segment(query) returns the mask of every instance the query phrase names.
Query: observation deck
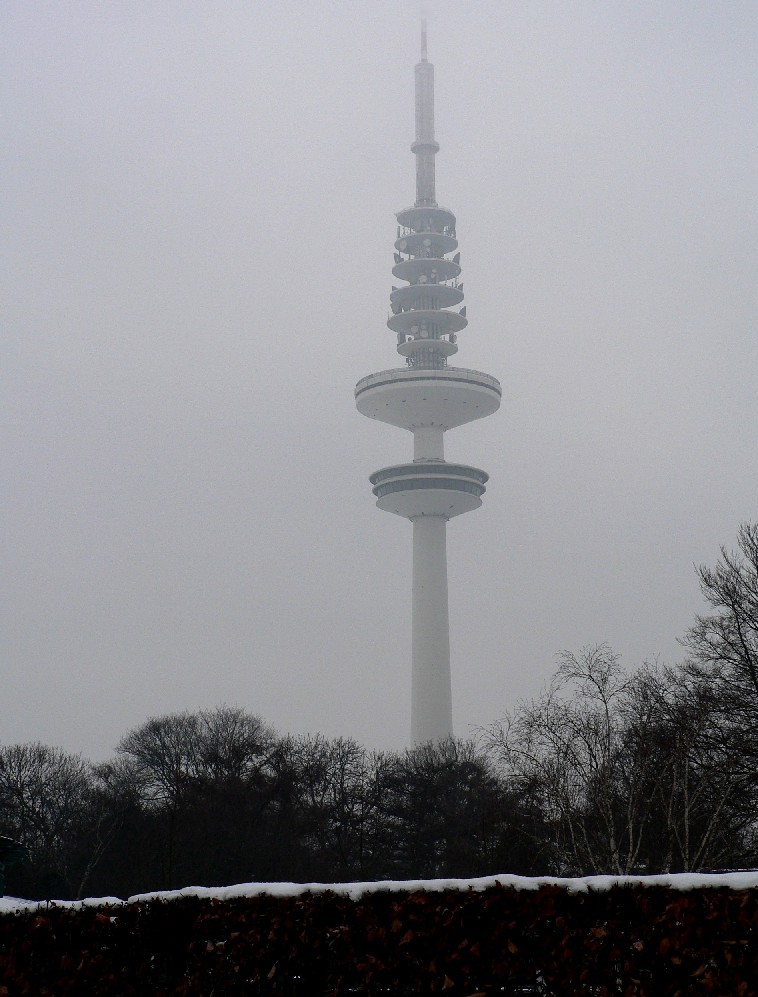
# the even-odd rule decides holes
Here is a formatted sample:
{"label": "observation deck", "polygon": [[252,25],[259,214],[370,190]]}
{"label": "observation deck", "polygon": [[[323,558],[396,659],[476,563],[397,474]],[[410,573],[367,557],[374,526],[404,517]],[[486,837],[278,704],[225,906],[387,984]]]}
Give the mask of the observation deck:
{"label": "observation deck", "polygon": [[356,407],[363,415],[394,426],[412,431],[419,428],[428,427],[448,430],[490,415],[497,411],[500,405],[502,390],[497,379],[488,374],[463,368],[447,367],[436,369],[415,368],[392,369],[372,374],[360,379],[355,388]]}
{"label": "observation deck", "polygon": [[369,477],[379,508],[411,520],[426,516],[441,517],[447,520],[480,507],[488,476],[485,471],[473,467],[433,460],[421,461],[388,467],[375,472]]}

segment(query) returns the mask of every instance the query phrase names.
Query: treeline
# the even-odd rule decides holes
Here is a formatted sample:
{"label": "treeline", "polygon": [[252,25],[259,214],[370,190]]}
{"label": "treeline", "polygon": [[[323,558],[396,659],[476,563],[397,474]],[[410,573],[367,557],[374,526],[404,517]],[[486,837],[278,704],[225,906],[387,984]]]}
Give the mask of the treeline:
{"label": "treeline", "polygon": [[[224,708],[153,718],[123,738],[115,761],[93,767],[80,758],[39,744],[0,748],[0,797],[3,809],[2,832],[28,845],[31,862],[8,870],[8,892],[33,898],[120,895],[192,885],[223,885],[251,881],[335,881],[478,875],[511,864],[509,815],[518,809],[489,761],[470,743],[452,742],[403,754],[369,753],[353,741],[315,736],[279,737],[256,717],[236,708]],[[532,871],[528,851],[516,863],[525,871]]]}
{"label": "treeline", "polygon": [[741,526],[737,554],[723,549],[717,567],[698,570],[708,608],[684,637],[685,660],[675,668],[645,666],[628,674],[606,645],[562,656],[556,679],[536,700],[519,705],[503,722],[481,732],[476,742],[453,741],[399,753],[369,752],[351,740],[315,736],[281,737],[255,715],[231,707],[152,718],[123,737],[112,761],[99,765],[41,744],[0,747],[0,833],[25,843],[31,860],[8,870],[7,892],[32,898],[126,895],[153,890],[254,881],[337,881],[478,876],[504,872],[528,875],[645,874],[755,866],[758,839],[758,525]]}

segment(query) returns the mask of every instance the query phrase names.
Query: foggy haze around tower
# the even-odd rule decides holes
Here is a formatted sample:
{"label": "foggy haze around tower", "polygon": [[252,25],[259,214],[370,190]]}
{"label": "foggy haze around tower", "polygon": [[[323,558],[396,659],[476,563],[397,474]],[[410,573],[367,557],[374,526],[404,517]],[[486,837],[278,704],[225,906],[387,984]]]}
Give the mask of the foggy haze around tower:
{"label": "foggy haze around tower", "polygon": [[[400,433],[356,416],[351,388],[363,374],[392,366],[392,335],[385,327],[397,209],[413,186],[411,68],[419,56],[416,4],[146,5],[9,1],[0,8],[5,152],[2,162],[2,488],[4,499],[0,641],[2,742],[38,740],[103,759],[123,733],[150,715],[229,702],[259,713],[279,730],[351,736],[374,748],[407,743],[411,560],[405,525],[373,509],[366,476],[403,458]],[[469,322],[460,365],[496,373],[504,389],[501,414],[450,433],[445,458],[488,470],[484,506],[450,528],[448,552],[455,730],[460,736],[502,715],[519,697],[534,695],[553,671],[556,651],[607,640],[630,667],[646,658],[680,659],[678,638],[701,608],[693,562],[712,562],[743,520],[756,520],[758,369],[755,198],[756,18],[753,4],[471,4],[440,1],[427,7],[436,85],[437,190],[456,213]]]}

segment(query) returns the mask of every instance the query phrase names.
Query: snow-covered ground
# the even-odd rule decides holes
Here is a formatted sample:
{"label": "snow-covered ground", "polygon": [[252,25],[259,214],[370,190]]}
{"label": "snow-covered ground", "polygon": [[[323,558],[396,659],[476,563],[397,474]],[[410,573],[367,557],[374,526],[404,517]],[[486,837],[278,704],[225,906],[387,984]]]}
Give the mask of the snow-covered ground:
{"label": "snow-covered ground", "polygon": [[[528,877],[505,875],[467,879],[410,880],[328,884],[320,883],[248,883],[225,887],[189,886],[180,890],[139,894],[129,897],[126,901],[116,897],[89,898],[81,901],[52,900],[56,906],[79,908],[89,906],[116,906],[139,901],[179,899],[185,897],[209,898],[222,900],[261,895],[289,897],[310,893],[330,892],[357,900],[366,895],[379,892],[413,892],[419,890],[434,892],[453,890],[481,892],[497,885],[518,890],[536,890],[545,885],[561,886],[571,893],[606,890],[622,885],[660,886],[683,891],[708,888],[749,889],[758,887],[758,871],[711,874],[695,874],[687,873],[651,876],[593,876],[580,878]],[[0,897],[0,914],[47,906],[45,901],[32,901],[11,897]]]}

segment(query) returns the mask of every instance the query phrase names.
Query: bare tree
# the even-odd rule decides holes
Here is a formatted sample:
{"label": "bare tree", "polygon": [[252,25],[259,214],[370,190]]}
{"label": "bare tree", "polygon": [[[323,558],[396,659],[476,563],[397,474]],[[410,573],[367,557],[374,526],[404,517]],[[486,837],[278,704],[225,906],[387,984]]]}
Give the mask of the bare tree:
{"label": "bare tree", "polygon": [[578,655],[564,651],[556,677],[537,700],[521,704],[510,716],[488,730],[485,740],[503,764],[507,781],[515,791],[530,795],[540,809],[553,839],[558,871],[565,874],[607,873],[626,874],[640,870],[648,825],[655,802],[655,788],[665,776],[652,747],[658,718],[657,705],[649,674],[629,675],[621,667],[617,656],[606,644],[585,649]]}
{"label": "bare tree", "polygon": [[721,739],[721,705],[709,683],[693,681],[687,670],[680,668],[643,669],[635,675],[630,697],[625,704],[627,748],[623,766],[625,772],[646,773],[644,784],[654,805],[648,816],[640,857],[644,869],[650,872],[693,871],[730,864],[743,852],[745,821],[740,802],[744,791],[744,781],[730,746]]}
{"label": "bare tree", "polygon": [[[212,710],[171,714],[151,719],[125,736],[117,747],[118,753],[129,761],[145,805],[155,813],[157,834],[153,846],[160,856],[162,884],[168,887],[181,885],[182,877],[196,875],[215,882],[235,873],[242,848],[248,847],[251,856],[256,854],[252,844],[258,829],[255,825],[270,799],[271,758],[278,742],[275,734],[257,717],[237,708],[222,706]],[[255,869],[249,863],[245,868],[246,875],[252,879]]]}
{"label": "bare tree", "polygon": [[615,705],[628,686],[628,679],[621,669],[617,657],[606,645],[585,649],[579,657],[564,651],[556,676],[546,691],[533,702],[525,703],[488,732],[488,745],[498,753],[510,783],[535,795],[555,838],[561,872],[624,872],[635,863],[637,839],[633,835],[630,848],[622,849],[623,831],[629,838],[629,828],[620,827],[614,773],[622,749],[621,722]]}
{"label": "bare tree", "polygon": [[741,757],[751,773],[755,771],[758,753],[755,731],[758,724],[758,524],[741,524],[738,533],[738,552],[729,552],[722,546],[720,560],[714,568],[700,566],[697,570],[702,592],[712,611],[698,616],[682,642],[689,653],[687,668],[694,681],[709,687],[721,708],[721,735],[736,747],[735,762]]}
{"label": "bare tree", "polygon": [[20,841],[28,848],[38,882],[47,881],[52,890],[64,890],[69,894],[76,894],[78,885],[74,857],[78,840],[86,824],[93,783],[91,766],[82,757],[37,743],[27,743],[0,748],[0,810],[3,832]]}
{"label": "bare tree", "polygon": [[401,878],[471,877],[497,871],[496,862],[500,854],[503,801],[502,787],[489,760],[473,742],[449,739],[437,744],[425,744],[398,755],[387,755],[381,761],[381,785],[378,802],[378,839],[383,856],[384,875]]}
{"label": "bare tree", "polygon": [[257,716],[249,713],[241,708],[223,705],[211,710],[203,710],[196,714],[194,768],[196,776],[214,782],[236,782],[248,785],[260,776],[278,739],[274,731]]}
{"label": "bare tree", "polygon": [[367,872],[368,847],[371,804],[371,766],[366,751],[353,740],[340,738],[330,740],[318,734],[287,738],[282,742],[278,767],[278,780],[282,790],[280,819],[288,824],[288,833],[297,839],[298,866],[303,877],[339,880],[362,878]]}
{"label": "bare tree", "polygon": [[725,864],[741,853],[746,823],[739,806],[744,783],[731,751],[720,738],[721,706],[710,685],[694,681],[681,669],[642,668],[630,675],[623,671],[615,654],[604,645],[584,650],[579,656],[564,652],[557,675],[543,695],[524,705],[488,732],[489,744],[503,763],[507,780],[515,790],[535,800],[551,833],[559,872],[566,874],[609,873],[618,874],[689,871]]}
{"label": "bare tree", "polygon": [[690,684],[708,698],[712,712],[717,719],[709,728],[708,749],[712,756],[720,757],[740,787],[738,799],[742,801],[744,834],[746,842],[752,838],[747,861],[755,861],[758,848],[758,823],[754,816],[758,808],[758,741],[755,733],[758,728],[758,523],[742,523],[737,534],[737,552],[721,548],[719,561],[714,568],[703,565],[696,568],[702,593],[710,608],[710,612],[699,614],[682,642],[689,655],[684,670]]}
{"label": "bare tree", "polygon": [[758,713],[758,524],[743,523],[738,530],[738,552],[730,552],[721,547],[721,559],[714,568],[702,565],[697,570],[702,593],[714,612],[699,615],[683,641],[694,662],[705,666],[733,687],[735,704],[746,697],[745,707]]}

